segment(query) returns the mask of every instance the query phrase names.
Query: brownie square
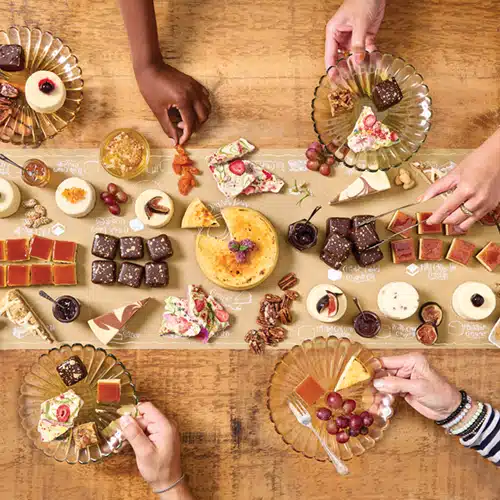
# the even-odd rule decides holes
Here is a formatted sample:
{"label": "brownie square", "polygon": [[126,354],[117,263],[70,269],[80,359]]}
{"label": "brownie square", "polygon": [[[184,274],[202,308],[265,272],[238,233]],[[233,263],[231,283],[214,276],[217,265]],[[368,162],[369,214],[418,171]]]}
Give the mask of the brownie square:
{"label": "brownie square", "polygon": [[320,259],[332,268],[337,270],[341,268],[343,263],[346,259],[341,259],[337,256],[324,251],[322,251],[320,255]]}
{"label": "brownie square", "polygon": [[354,245],[354,249],[358,252],[362,252],[368,249],[371,246],[381,241],[376,231],[374,222],[360,227],[356,227],[361,223],[373,216],[365,215],[367,216],[357,216],[353,217],[353,228],[350,235],[350,238]]}
{"label": "brownie square", "polygon": [[94,237],[92,248],[92,254],[97,257],[104,259],[113,260],[116,256],[118,249],[119,239],[113,236],[108,235],[100,233],[96,233]]}
{"label": "brownie square", "polygon": [[394,77],[380,82],[374,87],[372,97],[375,105],[378,111],[383,111],[400,102],[403,98],[402,92]]}
{"label": "brownie square", "polygon": [[60,377],[66,386],[71,386],[77,383],[83,379],[87,376],[87,371],[85,366],[81,360],[78,356],[72,356],[66,360],[62,363],[56,367],[56,369]]}
{"label": "brownie square", "polygon": [[151,287],[160,287],[167,286],[169,282],[169,273],[168,266],[166,262],[148,262],[145,266],[145,285]]}
{"label": "brownie square", "polygon": [[140,287],[142,280],[144,272],[144,267],[140,265],[133,263],[128,262],[124,262],[121,267],[120,272],[118,278],[118,283],[128,286],[136,288]]}
{"label": "brownie square", "polygon": [[134,237],[124,237],[120,238],[119,246],[119,250],[120,258],[126,260],[135,260],[143,258],[144,254],[143,238],[139,236]]}
{"label": "brownie square", "polygon": [[351,242],[345,238],[334,233],[329,236],[324,245],[323,250],[324,251],[336,256],[340,259],[345,260],[349,256],[351,248]]}
{"label": "brownie square", "polygon": [[332,234],[337,234],[345,238],[348,238],[351,228],[351,219],[343,217],[332,217],[327,219],[326,230],[327,238]]}
{"label": "brownie square", "polygon": [[173,255],[173,250],[171,242],[169,238],[166,234],[161,234],[153,238],[146,240],[146,245],[148,249],[151,259],[156,262],[167,259]]}
{"label": "brownie square", "polygon": [[356,252],[358,251],[353,252],[357,262],[361,267],[367,267],[376,263],[383,259],[383,254],[379,246],[362,252]]}
{"label": "brownie square", "polygon": [[97,260],[92,262],[91,281],[95,284],[111,284],[116,281],[116,277],[117,267],[115,261]]}

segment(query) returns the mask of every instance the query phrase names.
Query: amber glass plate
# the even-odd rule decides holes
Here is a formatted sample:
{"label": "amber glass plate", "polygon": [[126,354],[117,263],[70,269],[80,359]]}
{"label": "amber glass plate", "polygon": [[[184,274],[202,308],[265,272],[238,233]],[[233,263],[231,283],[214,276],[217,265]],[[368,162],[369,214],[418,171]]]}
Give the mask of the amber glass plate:
{"label": "amber glass plate", "polygon": [[[321,142],[326,145],[333,143],[338,148],[335,154],[338,163],[363,171],[368,170],[374,171],[385,170],[398,166],[413,156],[424,142],[431,127],[431,101],[429,90],[422,77],[412,65],[397,57],[377,52],[367,53],[363,62],[357,64],[352,55],[342,59],[321,78],[312,102],[312,117],[315,130]],[[400,141],[390,147],[383,147],[376,151],[354,153],[347,145],[347,140],[364,106],[370,106],[375,113],[378,119],[398,134]],[[372,90],[380,81],[395,77],[403,95],[402,101],[385,111],[378,112],[372,100]],[[328,95],[335,88],[343,88],[349,90],[354,96],[355,105],[352,110],[339,112],[332,118]]]}
{"label": "amber glass plate", "polygon": [[[0,141],[27,146],[38,146],[45,140],[53,137],[73,121],[80,107],[83,96],[83,87],[82,72],[78,64],[78,60],[69,47],[49,32],[43,32],[37,28],[19,27],[12,27],[5,31],[0,31],[0,44],[17,44],[22,46],[25,59],[25,69],[19,72],[0,72],[0,81],[4,80],[21,89],[20,95],[15,101],[10,117],[0,124]],[[56,113],[44,114],[33,111],[26,101],[23,91],[26,80],[31,74],[40,70],[51,71],[60,77],[66,88],[67,96],[64,104]]]}
{"label": "amber glass plate", "polygon": [[[287,398],[302,381],[309,375],[313,376],[326,391],[333,390],[347,363],[353,356],[357,357],[371,373],[375,373],[381,366],[379,360],[368,350],[358,343],[345,338],[340,339],[332,336],[327,338],[317,337],[293,348],[277,363],[268,392],[268,404],[271,420],[284,441],[296,451],[309,458],[326,461],[328,457],[312,432],[304,426],[300,425],[288,407]],[[376,391],[371,382],[340,391],[343,399],[354,399],[357,404],[356,412],[369,411],[374,417],[374,422],[369,429],[369,434],[353,437],[345,444],[337,444],[336,437],[326,433],[326,423],[316,418],[316,410],[322,406],[327,406],[320,400],[316,405],[307,407],[313,419],[313,424],[334,452],[344,460],[349,460],[374,447],[389,425],[393,410],[394,396]],[[334,416],[342,413],[334,411]]]}
{"label": "amber glass plate", "polygon": [[[43,354],[26,375],[22,384],[18,407],[22,425],[35,446],[49,456],[60,462],[85,464],[99,461],[120,449],[122,445],[122,439],[119,427],[110,434],[103,435],[102,431],[112,422],[119,419],[124,406],[137,405],[138,401],[131,376],[122,363],[113,355],[91,345],[73,344],[50,350],[47,354]],[[70,389],[83,399],[84,403],[79,412],[75,425],[94,421],[99,432],[99,444],[78,451],[71,433],[64,439],[43,443],[37,430],[41,403],[62,393]],[[74,355],[78,356],[86,366],[88,374],[83,380],[70,387],[64,385],[55,368],[65,360]],[[97,383],[98,379],[121,379],[121,400],[119,405],[105,405],[96,402]]]}

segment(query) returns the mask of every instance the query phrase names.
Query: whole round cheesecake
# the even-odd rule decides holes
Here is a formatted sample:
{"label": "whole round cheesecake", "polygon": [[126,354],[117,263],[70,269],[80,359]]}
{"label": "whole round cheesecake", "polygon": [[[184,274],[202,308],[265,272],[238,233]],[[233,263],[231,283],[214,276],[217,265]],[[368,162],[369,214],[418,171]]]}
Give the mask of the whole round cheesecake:
{"label": "whole round cheesecake", "polygon": [[95,206],[96,202],[96,193],[94,187],[88,182],[83,179],[77,177],[73,177],[64,180],[58,187],[55,194],[55,198],[56,204],[60,210],[70,217],[80,218],[89,214]]}
{"label": "whole round cheesecake", "polygon": [[19,208],[21,201],[21,195],[18,186],[13,182],[4,178],[0,178],[0,218],[6,218],[16,213]]}
{"label": "whole round cheesecake", "polygon": [[452,305],[453,309],[457,315],[466,320],[473,321],[479,321],[487,318],[492,314],[496,307],[496,298],[494,293],[488,285],[478,282],[464,282],[455,289],[452,298]]}
{"label": "whole round cheesecake", "polygon": [[66,89],[64,84],[60,78],[54,73],[49,71],[37,71],[27,79],[25,87],[25,96],[29,106],[35,111],[39,113],[53,113],[59,110],[63,105],[66,99]]}
{"label": "whole round cheesecake", "polygon": [[154,228],[159,228],[164,226],[170,222],[174,214],[174,204],[172,199],[169,195],[162,191],[157,189],[148,189],[140,194],[137,198],[135,204],[135,213],[138,219],[145,225]]}
{"label": "whole round cheesecake", "polygon": [[419,295],[416,289],[408,283],[404,282],[390,282],[381,288],[378,295],[378,308],[388,318],[396,320],[403,320],[408,318],[415,314],[419,306]]}
{"label": "whole round cheesecake", "polygon": [[331,323],[340,320],[344,315],[347,309],[347,298],[341,289],[333,285],[326,284],[324,285],[317,285],[310,291],[307,298],[306,307],[308,312],[313,318],[326,323]]}

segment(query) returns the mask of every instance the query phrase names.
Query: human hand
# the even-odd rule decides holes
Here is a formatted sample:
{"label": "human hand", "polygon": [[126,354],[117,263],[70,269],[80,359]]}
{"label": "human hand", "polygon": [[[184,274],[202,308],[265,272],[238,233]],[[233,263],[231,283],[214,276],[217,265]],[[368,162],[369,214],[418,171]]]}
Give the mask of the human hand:
{"label": "human hand", "polygon": [[180,451],[180,437],[175,423],[166,418],[155,406],[148,402],[139,405],[139,416],[136,420],[129,415],[121,416],[120,423],[123,433],[135,452],[138,469],[143,477],[154,490],[162,490],[172,485],[182,476]]}
{"label": "human hand", "polygon": [[[193,78],[162,62],[156,62],[136,70],[136,77],[141,93],[167,135],[174,140],[175,145],[179,144],[183,145],[196,130],[207,120],[211,111],[211,107],[208,90]],[[173,117],[175,109],[179,111],[181,119],[180,123],[174,123]]]}
{"label": "human hand", "polygon": [[355,54],[355,60],[359,63],[364,59],[365,49],[370,52],[376,50],[375,43],[375,39],[383,19],[385,10],[385,0],[345,0],[344,2],[327,24],[326,29],[325,52],[325,66],[327,70],[336,64],[338,59],[338,50],[345,51],[349,51]]}
{"label": "human hand", "polygon": [[375,388],[386,393],[401,395],[411,407],[427,418],[434,420],[441,420],[446,418],[460,405],[461,395],[458,389],[450,383],[430,366],[425,356],[419,353],[413,353],[404,355],[380,358],[383,367],[389,375],[381,378],[375,378],[374,383]]}
{"label": "human hand", "polygon": [[[446,176],[429,187],[422,197],[422,202],[449,190],[454,190],[426,222],[430,224],[444,223],[458,226],[460,231],[465,232],[477,221],[491,211],[495,209],[500,202],[500,129],[478,148],[471,153],[456,167]],[[461,204],[474,214],[470,217],[460,208]]]}

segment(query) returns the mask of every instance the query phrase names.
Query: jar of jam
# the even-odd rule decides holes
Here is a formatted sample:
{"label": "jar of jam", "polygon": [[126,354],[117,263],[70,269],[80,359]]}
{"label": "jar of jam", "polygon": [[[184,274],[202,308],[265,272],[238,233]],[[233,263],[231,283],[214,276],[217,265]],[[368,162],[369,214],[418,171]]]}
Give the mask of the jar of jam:
{"label": "jar of jam", "polygon": [[311,248],[317,244],[318,236],[318,228],[313,224],[310,221],[315,214],[322,208],[317,206],[313,212],[307,220],[305,219],[292,223],[289,227],[288,236],[288,240],[290,244],[300,251],[302,251]]}
{"label": "jar of jam", "polygon": [[30,186],[37,187],[45,187],[49,182],[51,178],[51,170],[43,161],[36,159],[27,160],[23,166],[22,177],[23,181]]}
{"label": "jar of jam", "polygon": [[365,338],[373,338],[380,332],[381,328],[381,322],[378,316],[374,313],[370,311],[363,311],[356,316],[354,320],[354,328],[357,334]]}
{"label": "jar of jam", "polygon": [[53,305],[52,311],[55,318],[60,322],[64,323],[68,323],[72,322],[77,319],[80,313],[80,304],[78,300],[72,296],[64,295],[65,296],[58,297]]}

